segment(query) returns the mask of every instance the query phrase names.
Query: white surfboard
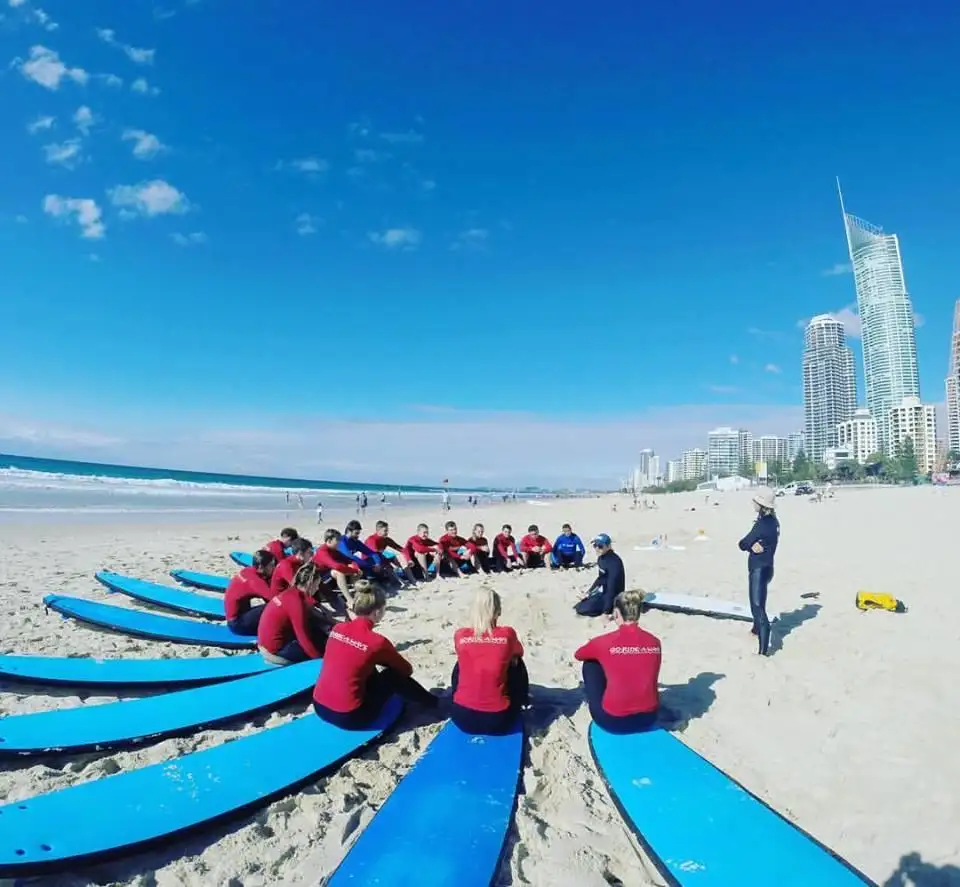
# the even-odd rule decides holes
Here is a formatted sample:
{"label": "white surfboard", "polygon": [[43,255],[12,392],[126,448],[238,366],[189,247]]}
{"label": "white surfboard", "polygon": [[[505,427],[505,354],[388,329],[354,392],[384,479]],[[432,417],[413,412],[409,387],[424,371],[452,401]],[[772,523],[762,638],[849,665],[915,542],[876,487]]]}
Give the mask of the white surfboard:
{"label": "white surfboard", "polygon": [[748,605],[727,600],[676,593],[658,591],[645,593],[644,604],[652,608],[668,611],[747,621],[752,621],[752,616]]}

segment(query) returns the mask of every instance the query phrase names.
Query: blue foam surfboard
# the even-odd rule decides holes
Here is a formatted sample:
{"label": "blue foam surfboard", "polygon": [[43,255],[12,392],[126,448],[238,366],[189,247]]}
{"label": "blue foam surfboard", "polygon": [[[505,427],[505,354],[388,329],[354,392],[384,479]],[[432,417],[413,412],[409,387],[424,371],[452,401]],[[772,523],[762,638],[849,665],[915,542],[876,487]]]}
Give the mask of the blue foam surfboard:
{"label": "blue foam surfboard", "polygon": [[178,735],[251,714],[286,702],[311,690],[321,669],[321,660],[314,660],[231,681],[134,700],[0,717],[0,756],[87,751],[128,746],[143,741]]}
{"label": "blue foam surfboard", "polygon": [[498,870],[517,795],[524,743],[523,729],[519,720],[514,732],[500,737],[470,736],[448,722],[382,806],[326,883],[327,887],[386,885],[397,887],[489,887]]}
{"label": "blue foam surfboard", "polygon": [[0,878],[74,870],[80,862],[99,860],[149,845],[266,803],[308,782],[372,742],[398,718],[403,706],[398,699],[392,699],[370,730],[346,731],[329,726],[311,713],[290,722],[171,760],[0,806]]}
{"label": "blue foam surfboard", "polygon": [[253,555],[249,553],[235,551],[230,553],[230,557],[233,561],[235,563],[241,567],[248,567],[253,565]]}
{"label": "blue foam surfboard", "polygon": [[48,595],[43,599],[45,606],[62,614],[80,621],[130,635],[179,643],[217,646],[225,648],[246,649],[256,647],[256,638],[234,634],[226,625],[208,623],[148,613],[139,610],[118,607],[73,597],[58,595]]}
{"label": "blue foam surfboard", "polygon": [[224,601],[221,597],[215,598],[175,588],[120,575],[107,571],[100,571],[95,574],[95,579],[111,590],[125,594],[137,600],[151,605],[192,615],[221,621],[225,619]]}
{"label": "blue foam surfboard", "polygon": [[265,661],[258,653],[232,656],[217,656],[177,659],[97,659],[86,657],[49,657],[6,655],[0,656],[0,680],[50,685],[114,687],[145,687],[168,688],[215,683],[271,670],[277,667]]}
{"label": "blue foam surfboard", "polygon": [[178,569],[170,571],[171,577],[181,584],[203,590],[219,592],[224,592],[229,584],[231,578],[187,570]]}
{"label": "blue foam surfboard", "polygon": [[633,735],[613,735],[591,723],[588,737],[594,759],[620,812],[670,887],[812,887],[861,887],[871,881],[669,733],[659,729]]}

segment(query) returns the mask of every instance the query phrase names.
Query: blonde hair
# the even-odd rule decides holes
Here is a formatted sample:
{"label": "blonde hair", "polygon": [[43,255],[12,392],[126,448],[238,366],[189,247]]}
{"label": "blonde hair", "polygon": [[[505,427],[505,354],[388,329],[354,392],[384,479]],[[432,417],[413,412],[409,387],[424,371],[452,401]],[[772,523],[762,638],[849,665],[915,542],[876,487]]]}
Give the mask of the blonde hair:
{"label": "blonde hair", "polygon": [[645,597],[645,593],[639,589],[632,589],[619,593],[614,601],[614,605],[624,621],[629,622],[637,622],[643,611],[643,606]]}
{"label": "blonde hair", "polygon": [[386,597],[382,587],[366,579],[360,579],[353,585],[353,593],[352,610],[358,616],[368,616],[384,608],[386,604]]}
{"label": "blonde hair", "polygon": [[501,614],[501,598],[492,588],[480,587],[477,591],[471,604],[470,617],[470,626],[473,630],[476,638],[491,632],[497,619]]}
{"label": "blonde hair", "polygon": [[322,584],[323,574],[323,569],[315,563],[310,561],[299,568],[293,577],[292,585],[310,595],[314,597]]}

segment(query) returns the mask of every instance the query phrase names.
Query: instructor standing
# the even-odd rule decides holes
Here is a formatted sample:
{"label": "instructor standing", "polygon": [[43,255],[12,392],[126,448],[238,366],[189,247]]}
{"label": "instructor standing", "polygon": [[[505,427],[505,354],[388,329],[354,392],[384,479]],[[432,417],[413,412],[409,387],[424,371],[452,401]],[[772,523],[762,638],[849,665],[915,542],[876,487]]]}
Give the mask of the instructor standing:
{"label": "instructor standing", "polygon": [[587,616],[612,615],[614,610],[614,602],[618,595],[625,590],[625,573],[622,560],[612,548],[612,540],[608,534],[602,532],[592,539],[592,545],[597,554],[598,575],[584,597],[574,608],[579,615]]}

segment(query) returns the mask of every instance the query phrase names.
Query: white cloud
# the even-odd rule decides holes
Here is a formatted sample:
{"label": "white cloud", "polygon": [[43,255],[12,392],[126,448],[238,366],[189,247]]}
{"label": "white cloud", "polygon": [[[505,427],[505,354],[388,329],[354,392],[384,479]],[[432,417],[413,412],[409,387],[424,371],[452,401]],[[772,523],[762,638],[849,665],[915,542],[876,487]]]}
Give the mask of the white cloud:
{"label": "white cloud", "polygon": [[27,216],[23,214],[18,214],[15,218],[15,222],[19,224],[27,224],[28,220]]}
{"label": "white cloud", "polygon": [[400,249],[409,250],[414,249],[421,243],[422,237],[420,230],[406,227],[404,228],[390,228],[380,232],[371,232],[367,235],[372,242],[390,249]]}
{"label": "white cloud", "polygon": [[373,149],[365,149],[355,149],[354,154],[355,160],[359,163],[375,163],[385,161],[392,156],[387,152],[380,151]]}
{"label": "white cloud", "polygon": [[783,371],[781,369],[778,365],[771,363],[767,363],[764,367],[764,371],[768,373],[775,374],[779,374]]}
{"label": "white cloud", "polygon": [[410,130],[405,132],[388,132],[380,134],[380,138],[392,144],[421,144],[424,140],[424,136],[417,132]]}
{"label": "white cloud", "polygon": [[52,116],[41,116],[27,124],[27,131],[31,134],[51,129],[55,125],[56,118]]}
{"label": "white cloud", "polygon": [[89,135],[90,130],[98,120],[89,107],[84,105],[78,108],[72,119],[78,130],[85,136]]}
{"label": "white cloud", "polygon": [[852,267],[850,263],[837,263],[821,272],[822,276],[840,276],[852,273]]}
{"label": "white cloud", "polygon": [[62,62],[57,52],[40,45],[34,45],[29,52],[29,59],[25,61],[20,60],[19,69],[24,77],[50,90],[57,90],[63,80],[71,80],[81,85],[85,85],[89,79],[89,75],[84,69],[77,67],[71,68]]}
{"label": "white cloud", "polygon": [[729,385],[713,384],[705,386],[711,393],[727,395],[736,393],[740,390],[738,387]]}
{"label": "white cloud", "polygon": [[99,263],[103,260],[100,255],[96,253],[90,253],[88,256],[89,261],[95,263]]}
{"label": "white cloud", "polygon": [[58,31],[59,25],[51,19],[50,15],[42,9],[38,7],[30,7],[25,0],[8,0],[8,6],[15,9],[19,9],[23,10],[22,15],[49,31]]}
{"label": "white cloud", "polygon": [[13,8],[17,8],[26,4],[26,0],[9,0],[8,5]]}
{"label": "white cloud", "polygon": [[315,225],[319,222],[318,218],[308,213],[304,212],[299,215],[296,219],[296,230],[299,235],[304,236],[315,234],[317,229]]}
{"label": "white cloud", "polygon": [[138,48],[118,41],[114,30],[107,28],[98,28],[96,31],[97,35],[102,41],[123,51],[134,63],[146,65],[152,65],[155,57],[155,50]]}
{"label": "white cloud", "polygon": [[112,73],[107,73],[109,74],[95,75],[100,79],[108,86],[114,88],[118,88],[122,87],[124,82],[122,78]]}
{"label": "white cloud", "polygon": [[481,250],[485,248],[489,237],[489,230],[482,228],[472,228],[464,231],[459,234],[452,246],[453,249],[464,249]]}
{"label": "white cloud", "polygon": [[164,180],[157,179],[133,185],[121,185],[109,190],[108,194],[113,205],[121,208],[122,212],[129,217],[138,215],[148,217],[169,214],[181,214],[190,210],[190,204],[185,194]]}
{"label": "white cloud", "polygon": [[155,96],[159,94],[160,92],[159,88],[150,85],[146,79],[141,77],[133,81],[131,85],[131,90],[141,94]]}
{"label": "white cloud", "polygon": [[202,232],[194,232],[187,234],[183,234],[178,232],[171,235],[171,239],[178,245],[183,247],[206,244],[208,241],[207,235]]}
{"label": "white cloud", "polygon": [[[860,338],[862,333],[861,320],[857,312],[857,303],[852,303],[836,311],[829,314],[843,325],[846,335],[851,338]],[[925,318],[921,314],[914,312],[913,317],[914,327],[918,328],[924,326]],[[804,319],[798,322],[798,327],[804,328],[810,319]]]}
{"label": "white cloud", "polygon": [[45,197],[42,205],[45,213],[55,218],[73,220],[80,226],[82,238],[91,239],[102,239],[105,234],[105,226],[102,220],[102,211],[98,205],[93,199],[85,198],[67,198],[52,194]]}
{"label": "white cloud", "polygon": [[310,175],[315,175],[327,172],[330,168],[329,162],[324,159],[314,156],[306,157],[285,162],[280,160],[275,168],[279,170],[289,169]]}
{"label": "white cloud", "polygon": [[134,141],[132,152],[135,157],[142,160],[148,160],[153,158],[163,151],[167,150],[167,146],[160,142],[158,137],[143,130],[135,129],[126,129],[122,135],[122,141]]}
{"label": "white cloud", "polygon": [[81,159],[81,141],[77,137],[60,143],[53,143],[44,146],[45,161],[49,164],[62,166],[68,169],[73,169]]}

